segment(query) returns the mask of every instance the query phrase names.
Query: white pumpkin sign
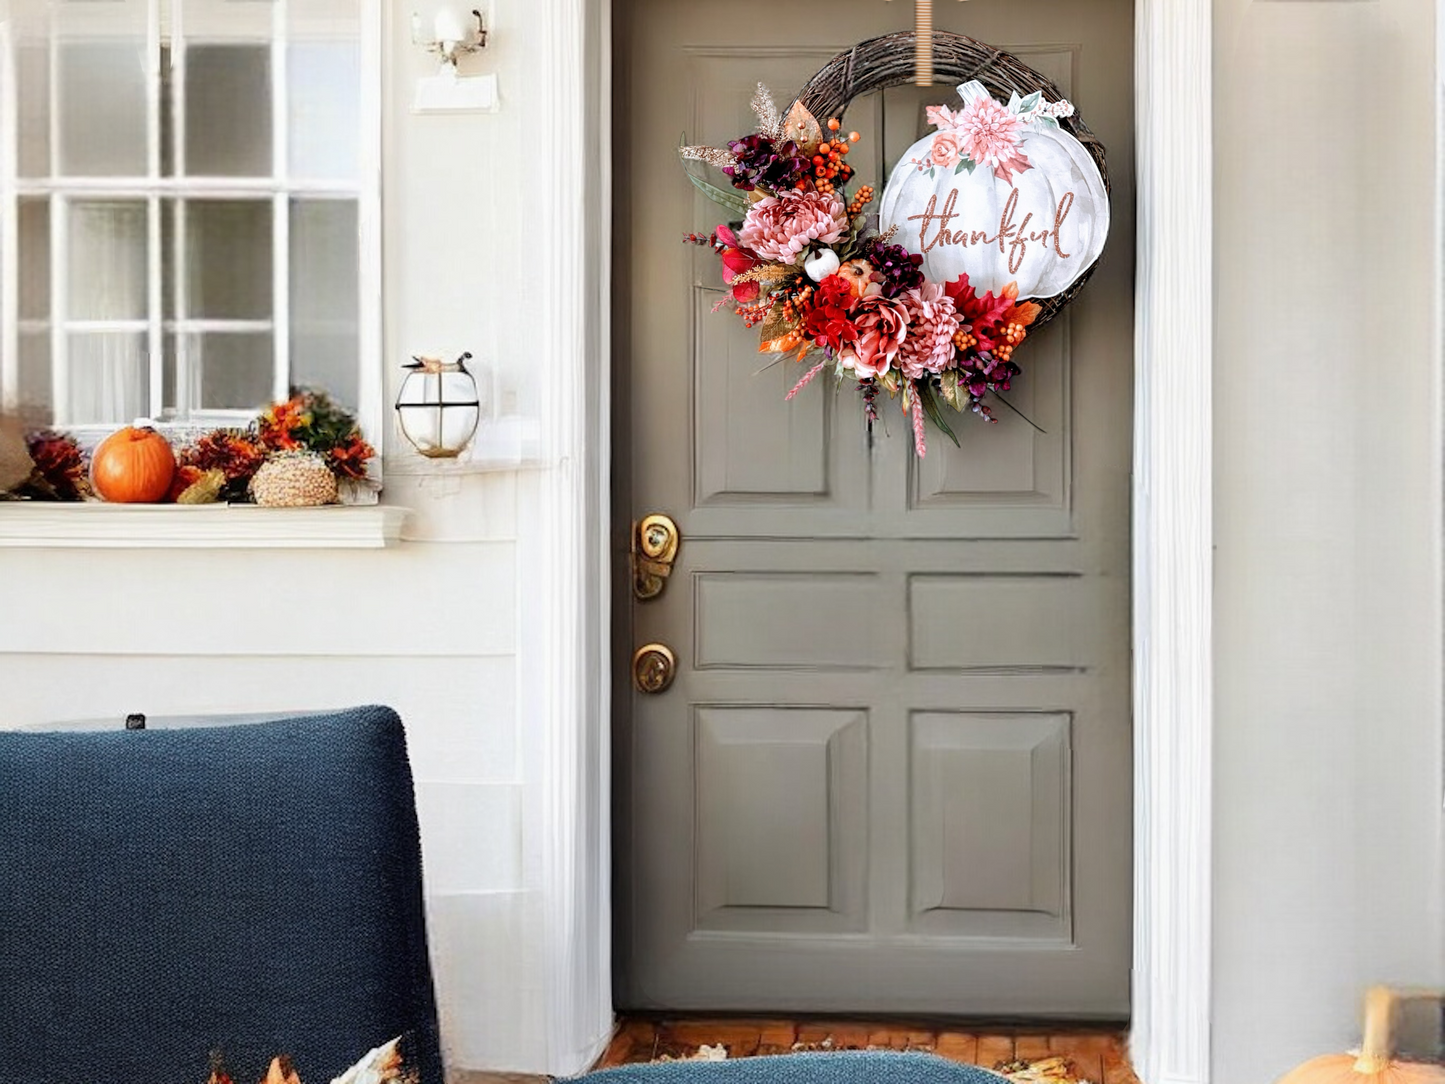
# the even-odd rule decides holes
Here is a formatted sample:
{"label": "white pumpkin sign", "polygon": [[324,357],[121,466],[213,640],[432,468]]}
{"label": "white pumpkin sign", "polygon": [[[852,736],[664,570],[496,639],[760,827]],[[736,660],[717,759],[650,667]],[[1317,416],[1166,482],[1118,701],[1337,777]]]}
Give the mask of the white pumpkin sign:
{"label": "white pumpkin sign", "polygon": [[913,145],[896,166],[886,186],[881,203],[879,230],[897,227],[892,241],[925,258],[921,270],[931,282],[948,283],[966,275],[979,292],[997,291],[1016,281],[1020,298],[1048,298],[1060,294],[1081,277],[1102,253],[1109,226],[1108,192],[1095,161],[1081,143],[1058,124],[1057,117],[1073,115],[1069,102],[1044,103],[1039,93],[1001,105],[976,81],[957,87],[964,108],[957,112],[942,106],[928,107],[928,118],[940,130]]}

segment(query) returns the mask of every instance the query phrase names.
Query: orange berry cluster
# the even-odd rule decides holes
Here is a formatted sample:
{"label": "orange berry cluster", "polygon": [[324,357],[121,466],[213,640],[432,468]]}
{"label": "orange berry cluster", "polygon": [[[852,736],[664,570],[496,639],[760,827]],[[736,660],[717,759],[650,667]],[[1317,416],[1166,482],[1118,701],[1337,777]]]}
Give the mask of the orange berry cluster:
{"label": "orange berry cluster", "polygon": [[770,298],[749,304],[739,303],[736,308],[737,313],[741,316],[745,327],[751,328],[765,319],[772,306]]}
{"label": "orange berry cluster", "polygon": [[[815,189],[829,194],[835,191],[835,182],[845,184],[853,176],[853,169],[843,160],[849,151],[849,143],[857,142],[860,137],[858,132],[850,132],[846,139],[840,136],[822,142],[812,159]],[[839,118],[831,118],[827,123],[829,130],[836,133],[842,127]]]}
{"label": "orange berry cluster", "polygon": [[794,295],[785,297],[782,303],[782,310],[784,318],[789,321],[799,319],[813,293],[813,287],[809,285],[804,287]]}
{"label": "orange berry cluster", "polygon": [[858,191],[847,209],[848,217],[855,217],[860,214],[865,206],[872,201],[875,191],[872,186],[864,185]]}
{"label": "orange berry cluster", "polygon": [[1026,336],[1026,328],[1021,324],[1014,322],[1005,326],[1003,330],[1004,344],[996,346],[993,352],[996,358],[1005,362],[1011,361],[1012,354],[1016,346],[1023,341]]}
{"label": "orange berry cluster", "polygon": [[957,349],[962,352],[966,352],[976,346],[978,342],[977,338],[967,331],[960,330],[955,333],[953,340]]}

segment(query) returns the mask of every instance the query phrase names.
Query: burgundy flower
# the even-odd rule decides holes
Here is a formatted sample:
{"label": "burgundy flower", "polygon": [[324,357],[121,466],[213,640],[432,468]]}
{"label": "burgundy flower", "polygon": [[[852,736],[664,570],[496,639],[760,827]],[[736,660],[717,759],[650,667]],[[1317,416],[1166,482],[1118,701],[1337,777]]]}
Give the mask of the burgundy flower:
{"label": "burgundy flower", "polygon": [[891,298],[897,297],[922,285],[924,280],[921,270],[922,256],[912,254],[902,246],[886,244],[879,238],[874,238],[863,248],[863,255],[877,274],[881,275],[881,287],[884,295]]}
{"label": "burgundy flower", "polygon": [[812,166],[796,143],[791,140],[777,143],[765,136],[753,134],[731,142],[729,148],[736,160],[735,164],[722,169],[730,177],[735,188],[749,192],[760,187],[776,192],[795,189],[801,179],[809,174]]}

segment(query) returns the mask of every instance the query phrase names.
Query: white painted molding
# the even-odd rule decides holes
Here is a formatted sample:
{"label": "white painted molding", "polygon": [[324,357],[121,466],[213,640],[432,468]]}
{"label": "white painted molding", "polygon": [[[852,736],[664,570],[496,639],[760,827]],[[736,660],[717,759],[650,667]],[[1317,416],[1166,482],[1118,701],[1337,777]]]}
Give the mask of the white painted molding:
{"label": "white painted molding", "polygon": [[1207,1084],[1210,1078],[1212,829],[1212,6],[1210,0],[1136,0],[1136,111],[1138,164],[1133,587],[1134,604],[1135,902],[1134,974],[1131,1047],[1135,1068],[1144,1084]]}
{"label": "white painted molding", "polygon": [[203,549],[324,549],[381,548],[397,544],[408,509],[382,505],[282,509],[243,505],[132,505],[100,503],[0,502],[0,548]]}
{"label": "white painted molding", "polygon": [[577,149],[588,164],[586,184],[567,170],[543,171],[536,180],[546,212],[536,224],[536,248],[548,253],[553,283],[537,323],[543,337],[536,354],[556,365],[543,445],[539,521],[524,528],[540,548],[534,555],[541,576],[535,601],[542,613],[534,635],[524,637],[523,673],[535,674],[541,687],[524,690],[523,718],[536,707],[543,727],[539,834],[546,937],[547,1072],[565,1077],[583,1072],[601,1055],[612,1033],[611,952],[609,685],[610,657],[608,495],[610,463],[609,407],[611,147],[610,0],[547,0],[534,8],[543,24],[544,128],[551,140]]}

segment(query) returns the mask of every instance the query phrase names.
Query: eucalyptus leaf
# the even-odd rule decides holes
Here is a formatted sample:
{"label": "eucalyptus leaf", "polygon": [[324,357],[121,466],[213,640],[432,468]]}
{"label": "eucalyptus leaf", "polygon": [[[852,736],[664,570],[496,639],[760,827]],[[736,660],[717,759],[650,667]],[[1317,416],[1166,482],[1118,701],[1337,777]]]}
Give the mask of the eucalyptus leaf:
{"label": "eucalyptus leaf", "polygon": [[749,208],[749,204],[746,198],[735,192],[722,189],[696,176],[690,171],[686,171],[687,177],[695,187],[715,203],[724,208],[735,213],[740,217],[745,217]]}
{"label": "eucalyptus leaf", "polygon": [[923,384],[914,386],[915,392],[918,396],[925,415],[943,434],[949,438],[956,447],[961,447],[959,440],[941,413],[931,385]]}
{"label": "eucalyptus leaf", "polygon": [[1036,123],[1045,128],[1058,129],[1060,126],[1058,120],[1051,116],[1044,115],[1037,118]]}
{"label": "eucalyptus leaf", "polygon": [[1041,91],[1035,91],[1022,99],[1019,103],[1018,112],[1026,112],[1034,108],[1039,102],[1041,98]]}

